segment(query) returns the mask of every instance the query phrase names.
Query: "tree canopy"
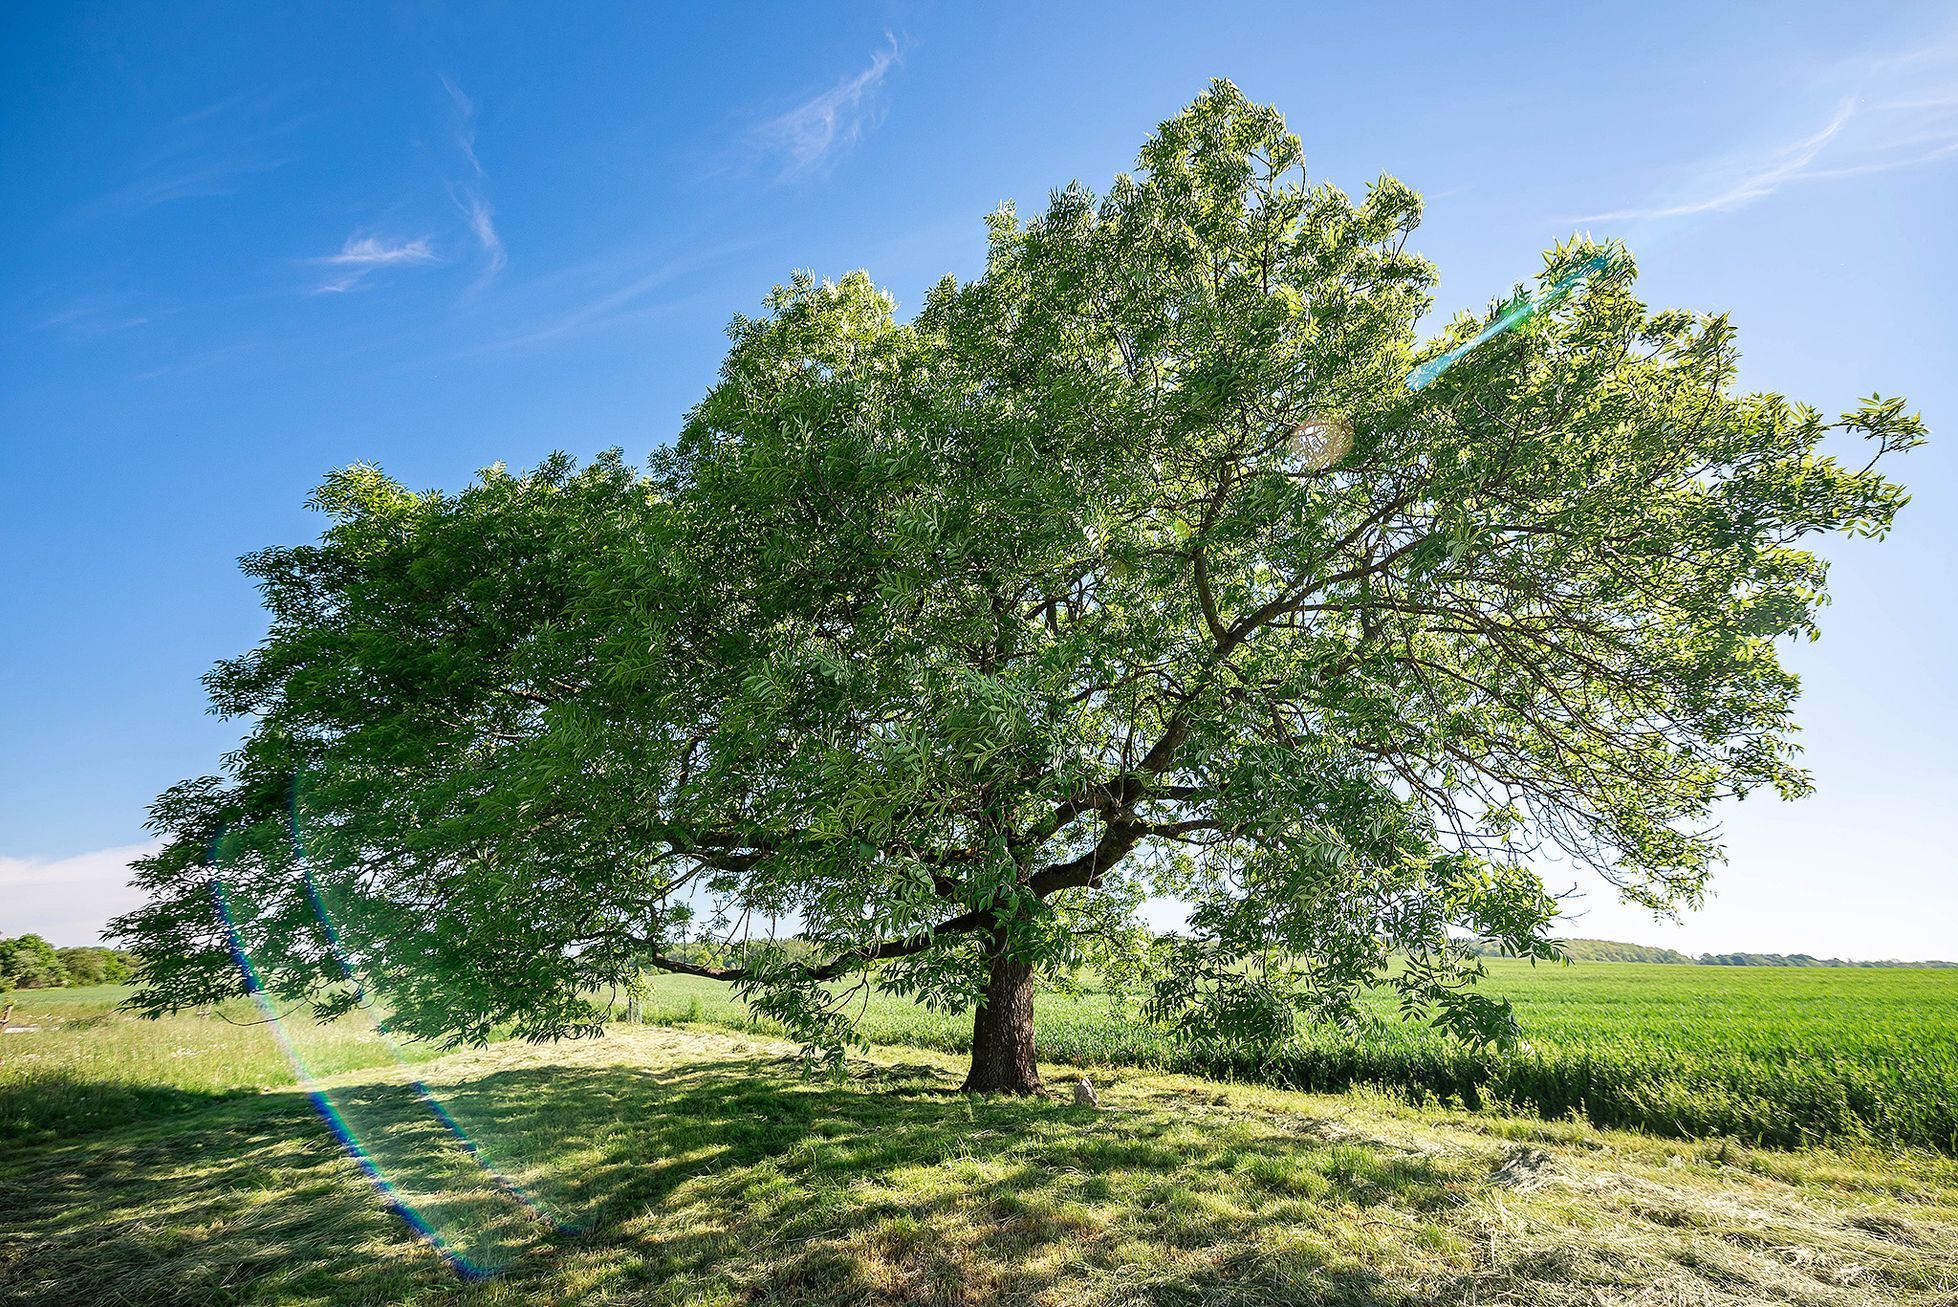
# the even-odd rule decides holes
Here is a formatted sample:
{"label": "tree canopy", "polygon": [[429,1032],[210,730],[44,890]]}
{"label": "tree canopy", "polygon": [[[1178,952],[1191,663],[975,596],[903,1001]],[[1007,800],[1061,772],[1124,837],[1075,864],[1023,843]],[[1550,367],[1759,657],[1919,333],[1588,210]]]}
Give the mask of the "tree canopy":
{"label": "tree canopy", "polygon": [[[1388,176],[1357,198],[1306,177],[1299,139],[1223,81],[1156,133],[1104,196],[1070,185],[1034,218],[995,212],[983,274],[939,283],[908,322],[868,276],[796,277],[734,326],[721,377],[643,473],[616,455],[485,474],[457,494],[413,493],[367,465],[331,473],[312,501],[330,520],[318,542],[250,555],[271,621],[264,642],[209,675],[214,708],[249,724],[224,773],[171,788],[152,809],[166,846],[139,869],[152,900],[120,923],[145,960],[141,1004],[153,1012],[237,990],[232,932],[275,992],[349,1003],[348,970],[391,1004],[397,1029],[450,1039],[585,1033],[601,1021],[590,993],[659,969],[725,977],[818,1049],[847,1043],[855,987],[868,982],[976,1014],[974,1088],[1032,1088],[1030,985],[1086,964],[1150,987],[1151,1013],[1209,1039],[1272,1040],[1301,1017],[1353,1020],[1355,991],[1376,982],[1471,1038],[1501,1037],[1508,1010],[1476,993],[1470,939],[1544,957],[1555,909],[1537,869],[1553,850],[1657,909],[1695,904],[1719,855],[1712,806],[1760,788],[1801,795],[1783,637],[1813,636],[1827,576],[1817,537],[1882,534],[1906,498],[1873,464],[1923,437],[1900,400],[1873,399],[1835,421],[1780,395],[1741,393],[1727,318],[1641,304],[1629,256],[1580,239],[1549,252],[1536,285],[1559,292],[1531,316],[1512,298],[1421,339],[1437,273],[1410,248],[1420,197]],[[1153,894],[1191,905],[1184,937],[1151,942],[1136,911]],[[1508,314],[1515,326],[1407,380]],[[1824,444],[1860,434],[1874,456],[1841,461]],[[792,923],[797,949],[769,945],[768,922]]]}
{"label": "tree canopy", "polygon": [[127,983],[134,973],[129,956],[107,947],[89,946],[59,948],[56,953],[68,985],[87,986]]}
{"label": "tree canopy", "polygon": [[38,934],[28,933],[11,939],[0,937],[0,990],[59,987],[69,982],[56,949]]}

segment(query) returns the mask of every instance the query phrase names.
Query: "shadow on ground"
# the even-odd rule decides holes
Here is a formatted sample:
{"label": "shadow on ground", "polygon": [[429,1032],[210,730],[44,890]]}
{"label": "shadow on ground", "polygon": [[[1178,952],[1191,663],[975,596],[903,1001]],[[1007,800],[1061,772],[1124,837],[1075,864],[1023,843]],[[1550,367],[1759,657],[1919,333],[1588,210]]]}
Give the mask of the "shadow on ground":
{"label": "shadow on ground", "polygon": [[218,1102],[250,1095],[251,1091],[216,1093],[90,1077],[69,1072],[40,1072],[34,1078],[0,1083],[0,1150],[60,1140],[72,1140],[131,1124],[200,1113]]}
{"label": "shadow on ground", "polygon": [[973,1100],[948,1093],[932,1068],[884,1068],[846,1084],[802,1079],[792,1063],[752,1057],[649,1069],[626,1065],[502,1069],[444,1091],[444,1098],[486,1155],[583,1228],[560,1230],[487,1182],[405,1086],[368,1082],[335,1094],[341,1112],[442,1241],[501,1275],[474,1285],[453,1273],[383,1204],[301,1093],[218,1101],[185,1118],[27,1150],[0,1162],[0,1301],[190,1303],[472,1301],[1031,1301],[1311,1301],[1368,1305],[1436,1300],[1436,1283],[1414,1299],[1348,1253],[1298,1237],[1275,1247],[1260,1238],[1271,1206],[1336,1211],[1380,1210],[1383,1222],[1414,1221],[1452,1202],[1441,1164],[1276,1129],[1159,1110],[1097,1111],[1047,1101]]}

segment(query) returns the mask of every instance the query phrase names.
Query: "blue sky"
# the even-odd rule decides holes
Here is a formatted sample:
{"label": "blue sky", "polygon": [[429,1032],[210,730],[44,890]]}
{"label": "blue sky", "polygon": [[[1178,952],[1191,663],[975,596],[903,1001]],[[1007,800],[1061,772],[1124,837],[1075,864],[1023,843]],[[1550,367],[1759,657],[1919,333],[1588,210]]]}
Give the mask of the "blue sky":
{"label": "blue sky", "polygon": [[206,715],[197,676],[263,629],[237,555],[318,531],[302,501],[328,467],[369,459],[414,485],[457,486],[481,466],[621,446],[637,458],[670,438],[718,365],[725,323],[798,267],[830,276],[865,267],[910,310],[935,278],[981,267],[984,214],[1008,198],[1030,208],[1071,178],[1101,189],[1155,126],[1219,75],[1282,109],[1305,141],[1310,173],[1356,191],[1385,170],[1425,193],[1429,215],[1416,243],[1441,266],[1441,308],[1479,307],[1540,267],[1540,250],[1579,228],[1628,240],[1652,303],[1730,310],[1741,331],[1746,381],[1837,411],[1872,391],[1906,394],[1933,425],[1933,444],[1898,464],[1916,499],[1888,542],[1840,546],[1823,641],[1791,654],[1806,678],[1805,741],[1821,792],[1798,806],[1756,800],[1723,814],[1732,856],[1713,905],[1683,926],[1658,925],[1555,866],[1550,880],[1590,890],[1573,931],[1702,948],[1958,958],[1958,858],[1952,853],[1954,573],[1958,326],[1958,19],[1947,6],[1648,6],[983,6],[575,7],[10,5],[0,12],[0,561],[0,935],[34,928],[77,943],[125,903],[121,882],[149,797],[176,779],[212,770],[236,730]]}

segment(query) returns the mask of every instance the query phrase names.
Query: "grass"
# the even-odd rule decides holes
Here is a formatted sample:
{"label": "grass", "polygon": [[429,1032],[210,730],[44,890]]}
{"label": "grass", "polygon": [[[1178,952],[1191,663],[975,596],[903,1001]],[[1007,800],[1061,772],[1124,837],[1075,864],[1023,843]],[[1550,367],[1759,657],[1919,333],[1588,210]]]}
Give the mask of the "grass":
{"label": "grass", "polygon": [[[100,987],[22,991],[1,1000],[15,1004],[11,1024],[39,1029],[8,1034],[0,1044],[0,1144],[72,1136],[117,1125],[200,1110],[211,1098],[250,1093],[295,1082],[288,1058],[249,1000],[237,1000],[205,1014],[183,1013],[149,1022],[118,1013],[116,1007],[131,991],[125,987]],[[358,1012],[327,1026],[299,1016],[285,1022],[293,1043],[317,1075],[395,1062],[395,1051]],[[428,1060],[436,1050],[406,1045],[400,1052],[411,1061]]]}
{"label": "grass", "polygon": [[332,1077],[329,1092],[449,1243],[503,1272],[474,1284],[456,1276],[383,1205],[298,1091],[195,1092],[195,1109],[0,1150],[0,1302],[189,1304],[866,1303],[1325,1303],[1354,1305],[1502,1303],[1939,1304],[1958,1294],[1958,1161],[1926,1154],[1851,1149],[1786,1152],[1601,1131],[1587,1125],[1418,1107],[1367,1091],[1327,1097],[1130,1070],[1100,1074],[1104,1111],[1052,1101],[973,1100],[955,1094],[957,1059],[921,1050],[881,1050],[840,1082],[805,1079],[785,1045],[714,1030],[631,1027],[602,1040],[555,1046],[509,1044],[443,1057],[418,1069],[513,1177],[582,1227],[560,1232],[456,1161],[454,1141],[403,1087],[409,1073],[391,1064]]}
{"label": "grass", "polygon": [[[1485,985],[1515,1002],[1529,1042],[1510,1052],[1472,1049],[1391,1016],[1361,1039],[1310,1029],[1282,1056],[1254,1063],[1217,1064],[1178,1046],[1166,1030],[1137,1021],[1101,994],[1040,993],[1036,1013],[1041,1057],[1082,1066],[1150,1068],[1316,1091],[1372,1086],[1443,1106],[1481,1107],[1686,1138],[1719,1137],[1782,1148],[1834,1142],[1900,1145],[1958,1154],[1958,970],[1862,970],[1588,963],[1564,968],[1497,959]],[[293,1083],[286,1059],[264,1027],[249,1024],[258,1014],[242,1001],[207,1017],[187,1013],[149,1024],[111,1015],[126,990],[105,988],[20,993],[14,1021],[44,1026],[40,1034],[11,1035],[0,1049],[0,1142],[55,1137],[195,1107],[204,1096]],[[726,986],[694,977],[658,977],[645,1015],[656,1023],[696,1022],[771,1036],[777,1028],[751,1019]],[[876,995],[865,1010],[863,1032],[873,1042],[957,1053],[969,1047],[970,1017],[930,1012],[904,1000]],[[394,1053],[358,1014],[327,1027],[302,1019],[287,1023],[305,1058],[321,1074],[393,1062]],[[407,1046],[411,1060],[434,1056],[426,1047]]]}
{"label": "grass", "polygon": [[[1598,1125],[1631,1127],[1676,1137],[1724,1136],[1783,1148],[1838,1141],[1891,1143],[1958,1153],[1958,971],[1707,967],[1692,965],[1585,963],[1566,967],[1493,959],[1486,988],[1515,1002],[1528,1044],[1506,1053],[1466,1048],[1425,1027],[1405,1025],[1382,1009],[1382,1026],[1358,1039],[1315,1029],[1278,1058],[1233,1064],[1208,1061],[1176,1046],[1167,1031],[1138,1022],[1101,996],[1038,995],[1036,1019],[1041,1055],[1082,1065],[1155,1067],[1325,1092],[1370,1084],[1445,1104],[1488,1105],[1555,1118],[1576,1114]],[[902,1000],[877,996],[868,1005],[863,1028],[870,1041],[956,1051],[969,1047],[969,1017],[932,1013]],[[688,977],[659,977],[646,1013],[654,1021],[695,1020],[768,1034],[774,1028],[750,1020],[724,985]]]}

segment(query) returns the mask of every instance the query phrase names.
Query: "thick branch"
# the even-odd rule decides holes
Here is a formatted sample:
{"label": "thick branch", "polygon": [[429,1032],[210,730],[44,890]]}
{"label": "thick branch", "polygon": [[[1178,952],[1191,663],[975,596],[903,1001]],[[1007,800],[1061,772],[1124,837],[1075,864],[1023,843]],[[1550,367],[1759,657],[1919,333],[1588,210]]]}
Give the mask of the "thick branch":
{"label": "thick branch", "polygon": [[[871,962],[913,955],[933,947],[945,939],[991,927],[996,922],[992,909],[975,909],[937,924],[928,931],[898,941],[879,941],[864,948],[850,950],[819,967],[802,967],[806,979],[819,982],[829,980]],[[749,967],[724,968],[692,963],[655,953],[648,961],[659,970],[725,981],[741,981],[753,973]]]}

